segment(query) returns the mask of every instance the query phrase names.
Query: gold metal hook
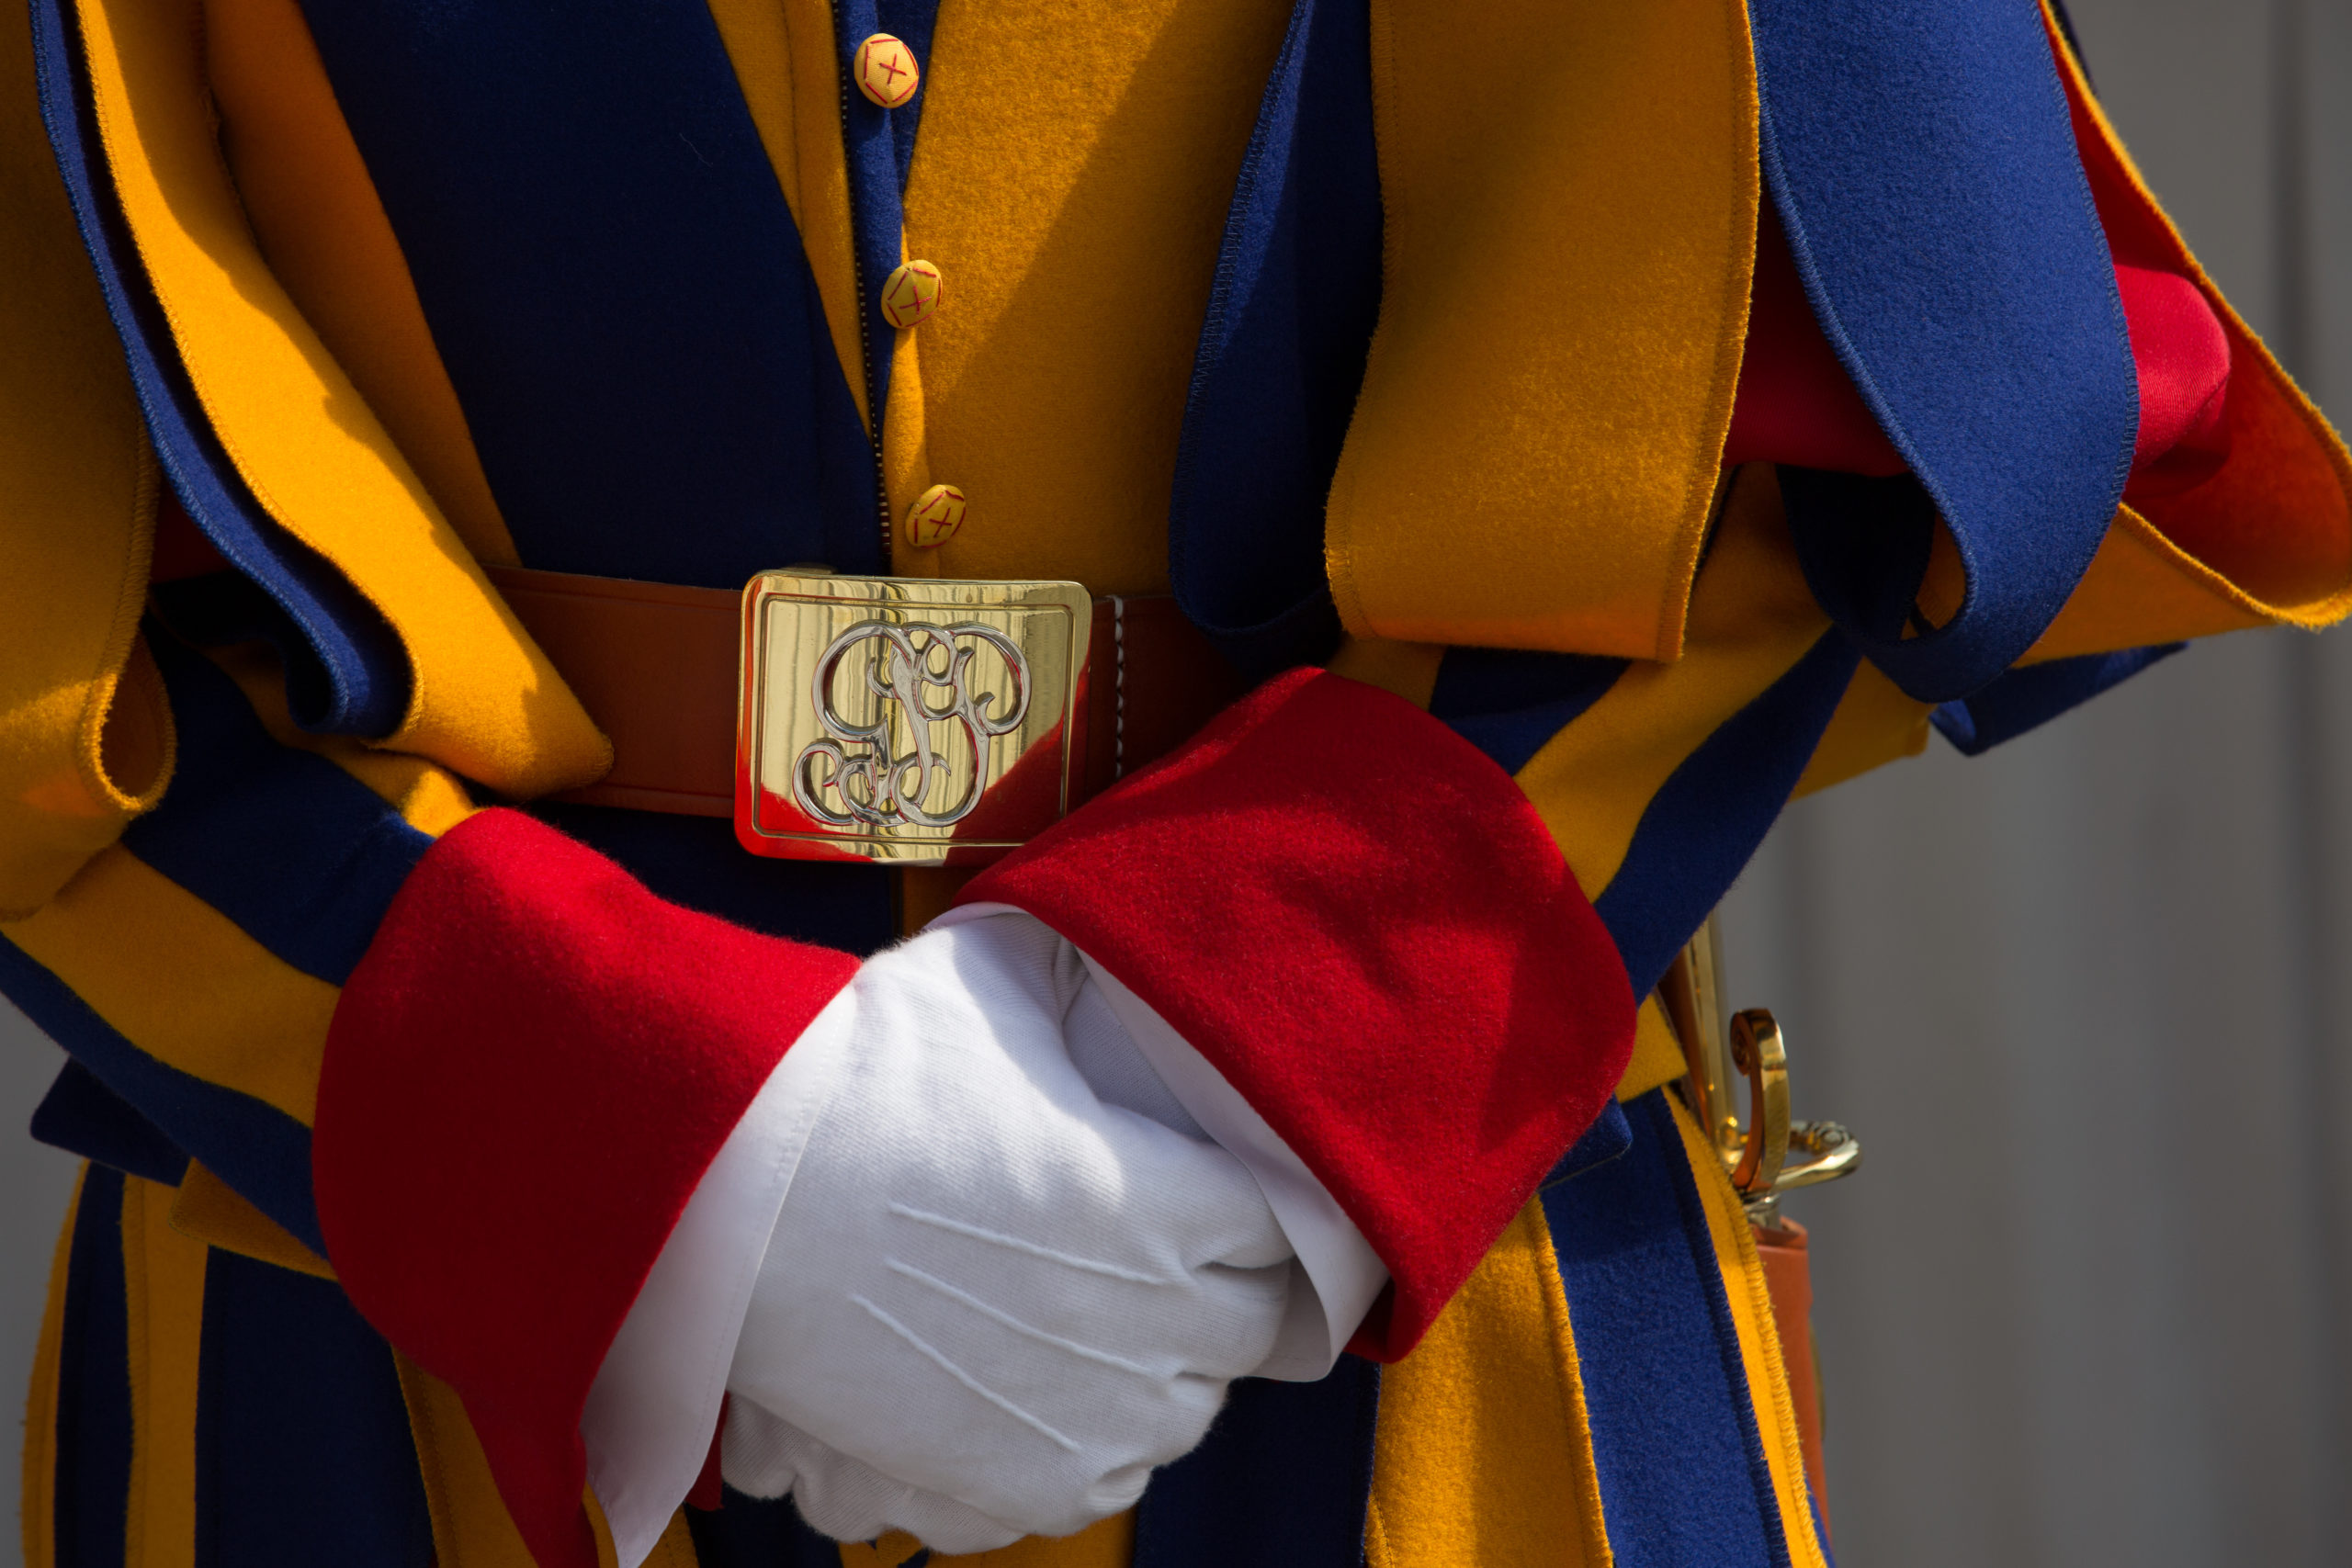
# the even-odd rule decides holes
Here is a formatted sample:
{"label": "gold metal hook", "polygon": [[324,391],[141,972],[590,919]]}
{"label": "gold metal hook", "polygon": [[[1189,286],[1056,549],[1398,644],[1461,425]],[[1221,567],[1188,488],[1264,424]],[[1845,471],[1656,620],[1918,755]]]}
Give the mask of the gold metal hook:
{"label": "gold metal hook", "polygon": [[[1840,1123],[1792,1119],[1785,1039],[1770,1011],[1761,1009],[1743,1010],[1723,1022],[1720,935],[1712,915],[1669,967],[1657,988],[1658,998],[1683,1049],[1688,1071],[1681,1092],[1754,1216],[1768,1217],[1781,1193],[1838,1179],[1860,1167],[1861,1146]],[[1736,1073],[1748,1080],[1748,1114],[1745,1125],[1736,1107],[1733,1077]]]}

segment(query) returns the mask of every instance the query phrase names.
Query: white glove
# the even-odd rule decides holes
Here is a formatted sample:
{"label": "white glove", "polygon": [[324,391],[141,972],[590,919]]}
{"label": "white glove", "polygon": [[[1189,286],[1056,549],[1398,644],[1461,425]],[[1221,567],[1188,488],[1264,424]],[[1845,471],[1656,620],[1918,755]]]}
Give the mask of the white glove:
{"label": "white glove", "polygon": [[1064,1045],[1065,1015],[1099,1009],[1081,959],[1040,924],[1010,917],[933,930],[866,963],[831,1046],[845,1053],[784,1201],[728,1378],[731,1393],[761,1409],[731,1420],[722,1460],[729,1483],[756,1496],[793,1490],[808,1523],[840,1539],[865,1539],[899,1527],[949,1552],[988,1550],[1027,1534],[1068,1534],[1134,1503],[1153,1467],[1187,1452],[1204,1435],[1231,1379],[1257,1369],[1272,1347],[1285,1310],[1292,1250],[1254,1179],[1231,1154],[1097,1097]]}
{"label": "white glove", "polygon": [[937,1550],[958,1553],[988,1551],[1006,1543],[1007,1527],[951,1497],[898,1482],[822,1443],[743,1398],[729,1401],[722,1446],[729,1484],[746,1490],[735,1478],[739,1472],[761,1478],[768,1485],[762,1496],[790,1493],[804,1520],[824,1519],[823,1531],[841,1540],[870,1540],[892,1530],[903,1530]]}

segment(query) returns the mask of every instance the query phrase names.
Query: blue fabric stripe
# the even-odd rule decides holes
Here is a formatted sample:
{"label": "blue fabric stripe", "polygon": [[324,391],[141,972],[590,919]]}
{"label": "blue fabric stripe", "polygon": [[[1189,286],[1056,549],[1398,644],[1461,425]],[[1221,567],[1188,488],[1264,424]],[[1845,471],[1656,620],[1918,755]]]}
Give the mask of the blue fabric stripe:
{"label": "blue fabric stripe", "polygon": [[878,30],[895,36],[906,44],[916,59],[920,74],[917,91],[907,103],[887,113],[889,117],[897,185],[902,199],[908,183],[922,107],[926,98],[932,41],[935,28],[939,0],[875,0],[875,18]]}
{"label": "blue fabric stripe", "polygon": [[1604,694],[1627,667],[1630,660],[1596,656],[1453,647],[1442,659],[1429,710],[1490,757],[1507,773],[1516,774],[1541,749]]}
{"label": "blue fabric stripe", "polygon": [[325,1251],[311,1187],[311,1134],[300,1122],[258,1100],[172,1067],[141,1050],[105,1021],[55,976],[6,939],[0,939],[0,992],[112,1091],[139,1111],[172,1143],[202,1163],[280,1225],[322,1255]]}
{"label": "blue fabric stripe", "polygon": [[[904,183],[910,165],[921,106],[927,93],[928,51],[935,6],[892,6],[891,21],[920,35],[914,38],[885,25],[877,0],[838,0],[833,8],[837,67],[842,75],[842,130],[861,308],[861,336],[874,440],[878,447],[889,392],[895,330],[880,313],[883,286],[902,257]],[[855,87],[852,62],[864,39],[882,31],[893,32],[914,52],[925,80],[913,99],[898,110],[883,110]]]}
{"label": "blue fabric stripe", "polygon": [[865,956],[891,944],[898,937],[889,872],[879,866],[763,859],[743,853],[728,820],[547,801],[532,805],[531,815],[618,863],[660,897],[771,936],[832,947]]}
{"label": "blue fabric stripe", "polygon": [[120,1222],[126,1179],[103,1166],[86,1169],[74,1213],[62,1322],[53,1492],[56,1568],[124,1568],[132,1438],[127,1293]]}
{"label": "blue fabric stripe", "polygon": [[[2137,376],[2105,240],[2073,140],[2066,105],[2037,6],[2026,3],[1962,6],[1938,0],[1754,0],[1750,6],[1759,89],[1764,173],[1815,311],[1855,384],[1947,523],[1968,576],[1967,598],[1950,625],[1908,639],[1873,626],[1860,601],[1916,592],[1917,576],[1859,595],[1816,577],[1815,592],[1873,660],[1915,698],[1939,703],[1985,685],[2023,654],[2062,607],[2104,536],[2129,470],[2138,421]],[[1815,511],[1792,494],[1790,517],[1802,547]]]}
{"label": "blue fabric stripe", "polygon": [[1325,502],[1362,380],[1381,294],[1382,214],[1374,136],[1366,0],[1299,0],[1260,108],[1227,220],[1180,437],[1169,520],[1172,589],[1185,613],[1248,675],[1325,659],[1340,636],[1323,563]]}
{"label": "blue fabric stripe", "polygon": [[1540,1194],[1574,1327],[1610,1545],[1619,1568],[1786,1568],[1787,1546],[1727,1300],[1694,1182],[1662,1089],[1650,1091],[1625,1107],[1633,1135],[1625,1155]]}
{"label": "blue fabric stripe", "polygon": [[197,398],[119,212],[96,129],[78,31],[65,0],[33,0],[31,18],[41,113],[86,247],[128,359],[133,385],[161,464],[190,517],[232,565],[263,588],[299,630],[293,708],[297,722],[309,730],[379,737],[395,729],[409,705],[413,679],[403,648],[383,618],[331,565],[297,541],[265,513],[228,458]]}
{"label": "blue fabric stripe", "polygon": [[401,0],[306,0],[303,7],[341,106],[390,220],[498,502],[526,566],[732,589],[759,570],[819,559],[846,572],[879,570],[875,467],[797,232],[703,0],[584,0],[555,5],[413,5]]}
{"label": "blue fabric stripe", "polygon": [[[720,1508],[707,1511],[688,1506],[685,1512],[698,1568],[842,1568],[840,1545],[803,1523],[790,1497],[755,1498],[724,1486]],[[922,1568],[930,1561],[927,1550],[893,1568]]]}
{"label": "blue fabric stripe", "polygon": [[207,1260],[196,1423],[196,1568],[248,1568],[256,1564],[335,1563],[340,1568],[424,1568],[434,1560],[431,1523],[406,1410],[390,1351],[335,1284],[215,1248]]}
{"label": "blue fabric stripe", "polygon": [[1930,716],[1937,728],[1962,753],[1973,756],[2024,733],[2087,701],[2187,646],[2183,642],[2058,660],[2009,671],[1966,698],[1940,705]]}
{"label": "blue fabric stripe", "polygon": [[1631,1125],[1621,1104],[1613,1099],[1606,1103],[1594,1122],[1546,1175],[1540,1186],[1548,1187],[1574,1179],[1623,1156],[1631,1146],[1633,1136]]}
{"label": "blue fabric stripe", "polygon": [[185,1175],[189,1157],[134,1108],[111,1090],[78,1061],[69,1058],[31,1117],[29,1131],[34,1139],[124,1173],[168,1186],[177,1186]]}
{"label": "blue fabric stripe", "polygon": [[1372,1475],[1379,1385],[1379,1367],[1352,1355],[1342,1355],[1331,1372],[1316,1383],[1238,1380],[1207,1438],[1192,1453],[1156,1472],[1137,1508],[1133,1568],[1356,1568],[1363,1560],[1363,1535]]}
{"label": "blue fabric stripe", "polygon": [[386,909],[432,840],[356,779],[320,756],[281,746],[269,736],[232,680],[200,655],[159,632],[148,639],[163,672],[178,734],[176,770],[161,807],[131,823],[121,841],[137,857],[216,909],[291,966],[332,984],[341,985],[370,942]]}
{"label": "blue fabric stripe", "polygon": [[1645,996],[1738,875],[1789,799],[1859,665],[1856,650],[1843,635],[1832,629],[1767,690],[1716,728],[1673,773],[1645,807],[1618,872],[1593,902],[1624,961],[1635,997]]}

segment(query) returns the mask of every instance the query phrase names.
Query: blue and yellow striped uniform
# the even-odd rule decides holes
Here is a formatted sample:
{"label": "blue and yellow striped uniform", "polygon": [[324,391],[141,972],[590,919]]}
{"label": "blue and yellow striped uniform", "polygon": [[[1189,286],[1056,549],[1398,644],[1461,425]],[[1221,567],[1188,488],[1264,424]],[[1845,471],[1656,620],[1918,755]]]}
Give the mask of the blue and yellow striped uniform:
{"label": "blue and yellow striped uniform", "polygon": [[[1520,781],[1645,992],[1792,796],[1919,750],[1932,724],[1973,750],[2043,720],[2193,634],[2341,615],[2352,569],[2344,449],[2179,252],[2232,337],[2231,459],[2197,488],[2120,511],[2137,389],[2082,164],[2101,164],[2161,249],[2169,233],[2098,122],[2079,150],[2038,11],[1776,0],[1453,8],[1417,0],[1149,0],[1117,7],[888,0],[412,6],[379,0],[34,0],[0,63],[0,987],[73,1055],[37,1127],[91,1158],[60,1248],[28,1428],[26,1537],[34,1563],[523,1562],[458,1402],[362,1323],[334,1283],[310,1190],[310,1120],[337,989],[429,842],[489,799],[539,801],[601,773],[605,742],[482,575],[489,563],[726,587],[773,566],[1080,581],[1098,592],[1169,592],[1248,671],[1318,659],[1427,705]],[[1162,1473],[1134,1517],[989,1556],[999,1563],[1825,1563],[1752,1236],[1722,1170],[1669,1091],[1681,1062],[1653,1004],[1613,1113],[1569,1154],[1411,1357],[1384,1371],[1350,1358],[1322,1384],[1244,1384],[1204,1448]],[[1775,204],[1825,331],[1911,472],[1896,480],[1721,463],[1741,367],[1760,204]],[[867,952],[946,897],[935,878],[744,858],[718,822],[539,805],[668,897],[763,930]],[[740,1499],[673,1528],[657,1562],[833,1562],[783,1506]],[[919,97],[884,112],[844,86],[847,52],[887,29],[922,63]],[[937,481],[971,496],[971,522],[938,551],[891,551],[887,523]],[[947,308],[901,333],[874,315],[881,277],[908,256],[944,269]],[[157,572],[158,512],[190,519],[227,570]],[[842,1563],[906,1560],[889,1541],[838,1549]]]}

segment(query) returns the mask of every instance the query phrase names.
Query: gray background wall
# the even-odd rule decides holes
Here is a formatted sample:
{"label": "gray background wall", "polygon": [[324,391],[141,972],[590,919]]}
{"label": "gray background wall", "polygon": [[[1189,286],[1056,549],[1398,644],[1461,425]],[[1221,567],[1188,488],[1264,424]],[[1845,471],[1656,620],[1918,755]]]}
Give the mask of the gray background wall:
{"label": "gray background wall", "polygon": [[[1732,1000],[1775,1007],[1790,1034],[1800,1112],[1847,1118],[1869,1146],[1862,1175],[1792,1205],[1815,1230],[1817,1325],[1827,1380],[1832,1513],[1846,1564],[2185,1565],[2250,1560],[2287,1568],[2343,1561],[2352,1521],[2352,637],[2262,634],[2200,647],[2050,730],[1973,762],[1940,750],[1794,807],[1730,902]],[[2323,400],[2352,401],[2352,0],[2075,0],[2074,10],[2103,96],[2157,188],[2223,287]],[[72,1162],[16,1134],[56,1066],[56,1050],[0,1005],[0,1391],[18,1406]],[[15,1502],[14,1463],[0,1466],[0,1504]],[[0,1565],[17,1562],[14,1529],[0,1540]]]}
{"label": "gray background wall", "polygon": [[[1731,1000],[1773,1006],[1788,1031],[1799,1113],[1845,1118],[1866,1143],[1865,1171],[1791,1208],[1814,1226],[1835,1536],[1843,1561],[1857,1565],[2333,1563],[2352,1552],[2352,638],[2272,632],[2199,646],[2050,729],[1973,761],[1943,750],[1793,807],[1733,897],[1727,915]],[[2352,5],[2321,0],[2071,0],[2098,86],[2147,175],[2224,288],[2322,401],[2352,407]]]}

